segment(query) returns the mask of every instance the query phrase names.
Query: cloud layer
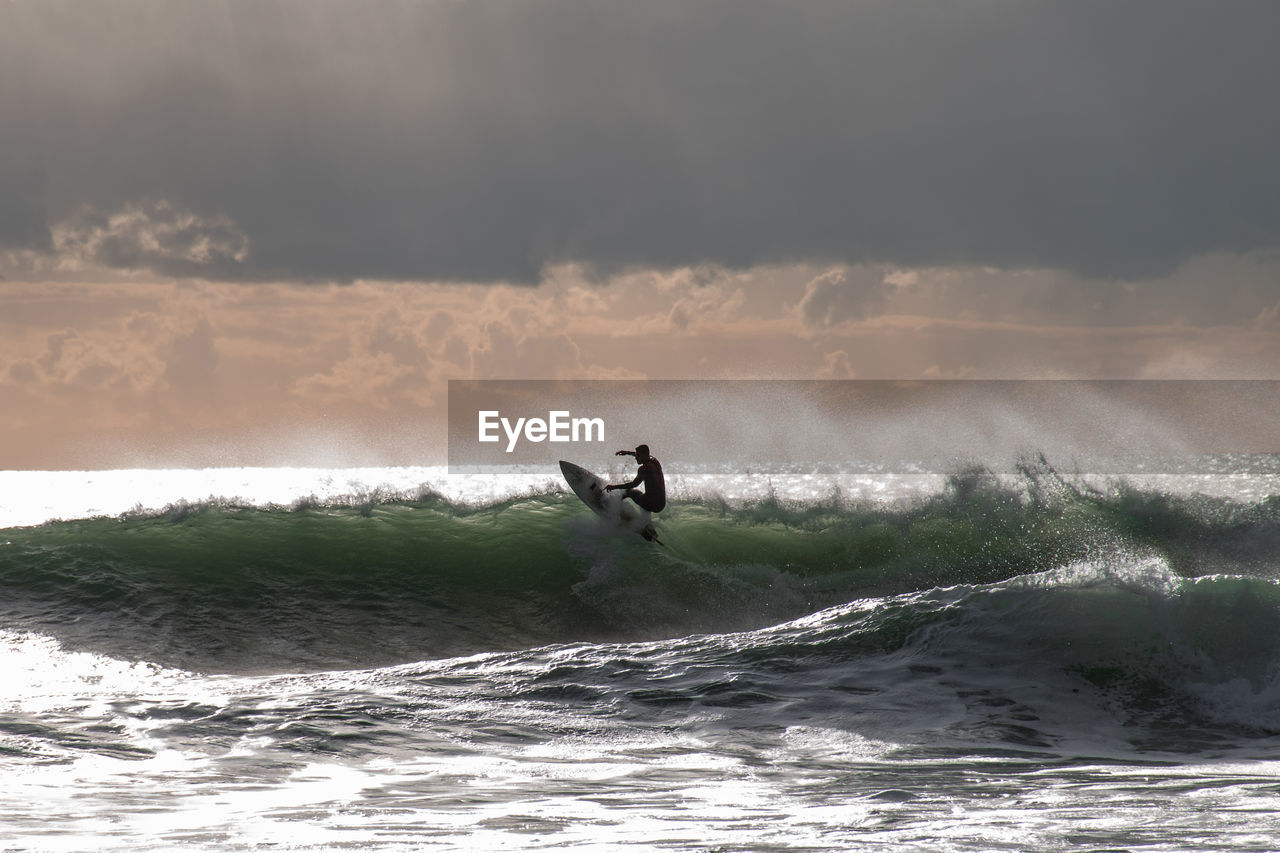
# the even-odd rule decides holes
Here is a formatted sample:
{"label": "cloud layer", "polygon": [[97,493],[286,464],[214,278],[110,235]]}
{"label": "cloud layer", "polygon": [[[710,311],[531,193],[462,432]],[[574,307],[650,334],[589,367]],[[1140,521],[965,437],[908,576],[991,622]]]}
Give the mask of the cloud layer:
{"label": "cloud layer", "polygon": [[777,0],[648,0],[642,3],[547,0],[526,3],[384,2],[151,3],[122,0],[91,4],[51,1],[0,4],[0,251],[75,255],[107,266],[223,280],[343,280],[356,278],[535,282],[546,265],[572,261],[606,270],[713,263],[732,268],[790,262],[1055,268],[1097,277],[1151,277],[1207,252],[1246,252],[1280,243],[1280,60],[1274,48],[1280,5],[1268,2],[1163,0],[1043,2],[1034,0],[781,2]]}
{"label": "cloud layer", "polygon": [[[1275,378],[1280,376],[1280,298],[1259,304],[1229,325],[1189,323],[1170,311],[1143,324],[1062,324],[1037,308],[986,315],[955,310],[957,303],[979,304],[972,291],[1011,289],[1006,274],[864,267],[730,271],[699,267],[590,280],[574,267],[556,268],[541,286],[358,283],[348,286],[90,282],[63,284],[9,282],[0,287],[0,468],[258,464],[414,464],[443,458],[446,381],[463,378],[1079,378]],[[1116,302],[1106,311],[1123,319],[1138,306]],[[867,314],[866,290],[883,302],[882,313]],[[1026,273],[1028,291],[1054,285]],[[963,299],[946,295],[950,287],[971,293]],[[1229,264],[1207,278],[1222,278],[1233,270]]]}

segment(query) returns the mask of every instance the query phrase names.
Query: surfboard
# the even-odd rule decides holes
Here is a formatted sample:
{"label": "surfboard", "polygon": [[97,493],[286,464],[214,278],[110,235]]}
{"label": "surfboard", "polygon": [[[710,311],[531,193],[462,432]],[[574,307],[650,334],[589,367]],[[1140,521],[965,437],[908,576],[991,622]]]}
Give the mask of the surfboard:
{"label": "surfboard", "polygon": [[624,499],[620,491],[610,492],[605,490],[606,482],[595,474],[573,463],[561,460],[559,464],[565,480],[577,496],[600,517],[621,527],[635,532],[647,540],[661,543],[657,538],[657,532],[647,511]]}

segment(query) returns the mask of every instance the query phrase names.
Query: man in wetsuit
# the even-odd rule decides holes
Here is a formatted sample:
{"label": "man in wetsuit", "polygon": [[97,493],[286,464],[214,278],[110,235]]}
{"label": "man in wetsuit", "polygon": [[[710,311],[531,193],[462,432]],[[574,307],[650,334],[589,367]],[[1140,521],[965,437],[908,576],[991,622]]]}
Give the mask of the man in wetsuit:
{"label": "man in wetsuit", "polygon": [[[639,464],[636,478],[629,483],[606,486],[606,490],[626,489],[625,497],[630,498],[638,505],[651,512],[661,512],[665,507],[666,502],[664,477],[659,461],[651,456],[647,445],[641,443],[634,451],[626,450],[617,451],[616,456],[633,455]],[[643,492],[633,488],[643,483],[645,488]]]}

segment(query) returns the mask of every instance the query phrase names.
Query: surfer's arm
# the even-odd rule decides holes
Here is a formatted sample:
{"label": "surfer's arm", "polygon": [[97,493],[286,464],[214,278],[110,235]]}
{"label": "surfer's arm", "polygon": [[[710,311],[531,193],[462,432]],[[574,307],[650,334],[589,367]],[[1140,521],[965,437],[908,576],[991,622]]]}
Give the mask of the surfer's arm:
{"label": "surfer's arm", "polygon": [[606,491],[633,488],[641,484],[643,480],[643,475],[639,475],[632,481],[625,484],[615,484],[606,486]]}
{"label": "surfer's arm", "polygon": [[615,455],[620,456],[636,456],[635,451],[631,450],[620,450],[615,453]]}

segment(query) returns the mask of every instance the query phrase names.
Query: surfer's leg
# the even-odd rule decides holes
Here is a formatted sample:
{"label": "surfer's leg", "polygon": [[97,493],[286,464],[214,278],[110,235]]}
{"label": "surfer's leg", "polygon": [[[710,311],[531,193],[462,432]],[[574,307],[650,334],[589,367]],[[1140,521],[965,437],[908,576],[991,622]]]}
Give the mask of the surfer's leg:
{"label": "surfer's leg", "polygon": [[628,489],[625,496],[631,498],[637,505],[650,512],[659,512],[664,508],[665,504],[657,505],[657,501],[645,493],[635,489]]}

